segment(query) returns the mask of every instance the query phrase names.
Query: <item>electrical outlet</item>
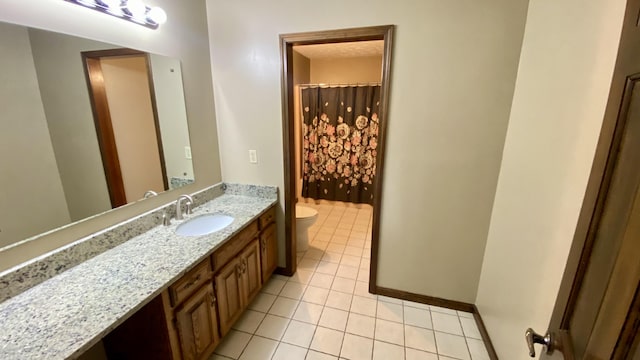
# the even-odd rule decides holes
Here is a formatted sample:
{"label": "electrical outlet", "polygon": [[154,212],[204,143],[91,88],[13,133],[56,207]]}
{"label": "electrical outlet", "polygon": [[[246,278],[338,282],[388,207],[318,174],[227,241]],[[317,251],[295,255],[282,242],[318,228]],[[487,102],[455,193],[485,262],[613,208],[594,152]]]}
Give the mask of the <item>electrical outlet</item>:
{"label": "electrical outlet", "polygon": [[257,163],[257,151],[255,150],[249,150],[249,162],[252,163]]}
{"label": "electrical outlet", "polygon": [[185,146],[184,150],[185,152],[185,158],[188,159],[192,159],[192,155],[190,146]]}

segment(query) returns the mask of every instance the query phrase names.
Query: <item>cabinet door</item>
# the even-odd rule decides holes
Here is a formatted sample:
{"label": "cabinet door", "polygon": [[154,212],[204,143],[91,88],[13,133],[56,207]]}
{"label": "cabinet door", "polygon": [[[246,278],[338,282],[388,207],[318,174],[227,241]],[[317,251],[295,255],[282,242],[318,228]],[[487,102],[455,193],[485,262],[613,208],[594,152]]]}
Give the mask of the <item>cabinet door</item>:
{"label": "cabinet door", "polygon": [[239,257],[242,263],[242,282],[244,297],[244,306],[248,305],[258,293],[260,291],[262,284],[262,272],[260,258],[260,248],[258,240],[255,239],[243,250]]}
{"label": "cabinet door", "polygon": [[261,249],[262,273],[262,280],[266,282],[277,266],[277,260],[278,256],[277,249],[277,235],[275,222],[266,228],[260,235]]}
{"label": "cabinet door", "polygon": [[240,259],[236,258],[231,261],[218,272],[215,277],[215,284],[219,315],[220,329],[222,337],[228,332],[232,325],[242,313],[243,307],[241,281]]}
{"label": "cabinet door", "polygon": [[212,353],[220,338],[217,326],[217,320],[215,306],[216,299],[211,285],[209,284],[204,286],[185,302],[183,306],[176,313],[176,321],[180,342],[181,351],[183,360],[200,359],[206,358]]}

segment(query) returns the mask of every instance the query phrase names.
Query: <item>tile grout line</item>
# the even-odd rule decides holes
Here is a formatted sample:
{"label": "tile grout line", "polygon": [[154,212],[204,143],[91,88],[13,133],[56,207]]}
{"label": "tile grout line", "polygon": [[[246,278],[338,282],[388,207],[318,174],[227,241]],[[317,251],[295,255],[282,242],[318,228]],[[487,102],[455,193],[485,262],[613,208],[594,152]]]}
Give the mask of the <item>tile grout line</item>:
{"label": "tile grout line", "polygon": [[[258,326],[256,328],[252,335],[252,336],[247,344],[243,350],[239,358],[237,359],[241,359],[240,358],[248,346],[251,341],[256,335],[257,337],[256,333],[264,322],[267,317],[270,313],[269,312],[274,305],[283,289],[284,289],[284,284],[283,286],[278,293],[278,295],[275,295],[276,297],[271,305],[265,314],[265,315]],[[274,352],[271,357],[272,359],[275,354],[275,350]],[[280,344],[276,345],[276,352],[279,345]],[[285,284],[286,286],[286,281]],[[288,323],[287,326],[288,328]]]}
{"label": "tile grout line", "polygon": [[435,325],[434,325],[432,312],[430,306],[429,307],[429,316],[431,320],[431,324],[433,329],[434,343],[436,349],[436,353],[438,356],[439,358],[440,353],[438,348],[438,344],[436,336],[436,332]]}
{"label": "tile grout line", "polygon": [[[296,307],[293,312],[292,317],[288,319],[288,321],[287,326],[286,326],[282,335],[278,341],[278,343],[276,347],[276,349],[272,355],[271,360],[274,357],[286,333],[290,326],[296,311],[300,305],[301,301],[298,301],[298,303]],[[284,291],[284,285],[282,289],[280,292],[281,294],[283,289]],[[286,287],[286,282],[285,285]],[[305,290],[306,292],[306,287]],[[276,299],[277,301],[277,296]]]}
{"label": "tile grout line", "polygon": [[[282,335],[278,341],[278,345],[276,347],[276,351],[282,341],[282,339],[286,333],[286,332],[291,324],[291,322],[295,313],[299,307],[302,301],[298,299],[298,303],[293,311],[291,315],[291,318],[288,318],[288,322],[286,327]],[[276,298],[274,301],[274,305],[281,293],[284,288],[284,285],[277,296],[276,294]],[[274,355],[275,357],[275,350],[273,354],[272,355],[272,359]],[[290,299],[288,298],[283,296],[281,297],[285,298]],[[286,283],[285,281],[285,285],[286,287]],[[306,293],[306,289],[305,287],[305,291]],[[273,303],[272,306],[273,308]],[[266,319],[266,314],[265,317]]]}
{"label": "tile grout line", "polygon": [[[314,331],[309,345],[305,348],[307,352],[306,357],[312,350],[325,354],[325,352],[311,349],[311,345],[319,327],[340,332],[343,338],[338,356],[342,355],[345,346],[346,336],[349,335],[360,337],[364,339],[369,339],[372,343],[371,353],[372,359],[375,354],[375,343],[378,342],[398,346],[396,344],[376,339],[376,333],[375,329],[379,321],[378,316],[379,304],[389,302],[375,297],[375,311],[374,316],[356,313],[351,311],[354,299],[354,296],[360,296],[364,294],[356,293],[355,286],[363,282],[359,277],[361,270],[367,270],[361,266],[367,262],[371,262],[370,258],[365,258],[365,252],[371,248],[367,249],[368,244],[370,241],[368,235],[362,240],[360,237],[356,238],[350,238],[355,231],[355,223],[363,218],[361,209],[356,215],[354,212],[347,213],[346,209],[340,212],[334,212],[333,215],[355,215],[351,224],[351,228],[345,244],[342,242],[345,235],[336,235],[335,233],[339,225],[343,225],[338,229],[347,230],[344,222],[340,220],[337,224],[329,225],[333,227],[333,234],[327,241],[317,240],[320,246],[315,249],[320,249],[324,255],[328,252],[327,248],[332,244],[338,245],[343,248],[340,254],[341,256],[338,262],[323,261],[319,259],[305,258],[310,253],[307,251],[300,253],[300,261],[304,259],[312,260],[315,265],[311,268],[303,268],[311,274],[306,282],[298,281],[292,281],[292,278],[286,279],[282,279],[285,283],[277,295],[269,294],[276,297],[275,301],[279,298],[283,298],[298,301],[296,308],[291,316],[288,320],[284,333],[290,328],[295,313],[303,300],[302,298],[309,288],[313,286],[327,291],[327,296],[321,307],[320,316],[316,324],[312,324],[302,321],[303,322],[314,326]],[[347,331],[347,326],[349,322],[349,318],[351,314],[357,314],[369,318],[373,318],[374,328],[372,339],[364,336]],[[327,308],[344,312],[346,312],[347,318],[344,330],[338,330],[325,326],[320,326],[320,321],[326,313]],[[342,263],[344,256],[348,256],[346,255],[359,258],[359,265],[356,267],[357,271],[356,279],[346,277],[342,274],[338,275],[338,272],[341,267],[350,266]],[[407,346],[406,329],[407,325],[404,318],[406,314],[405,307],[424,310],[424,306],[412,306],[410,302],[400,302],[402,319],[401,322],[390,320],[403,326],[403,354],[407,357],[407,349],[415,349],[412,347]],[[336,292],[342,294],[349,295],[348,310],[344,310],[344,308],[333,307],[327,305],[328,297],[332,292]],[[284,287],[290,282],[297,284],[303,288],[302,295],[298,299],[282,295]],[[311,281],[316,274],[320,274],[332,276],[331,283],[328,288],[312,285]],[[454,336],[461,336],[458,334],[454,334],[433,329],[433,316],[431,308],[427,307],[432,329],[427,327],[417,326],[415,327],[431,330],[434,335],[434,343],[436,348],[436,357],[438,354],[438,345],[435,336],[437,332]],[[354,282],[354,289],[350,292],[345,292],[341,290],[333,289],[333,287],[339,279]],[[318,271],[320,263],[326,263],[335,264],[336,270],[334,273],[322,273]],[[458,323],[460,324],[467,348],[467,352],[470,356],[469,339],[465,333],[462,323],[462,318],[457,312]],[[347,247],[354,247],[363,251],[358,255],[347,254]],[[256,330],[260,327],[266,317],[273,306],[272,303]],[[277,342],[276,349],[273,356],[275,356],[275,352],[283,341],[284,334]],[[332,213],[330,209],[322,221],[325,222]],[[371,214],[368,214],[369,219],[367,231],[370,232],[371,220]],[[341,236],[342,239],[338,239],[336,243],[334,236]],[[253,334],[250,341],[255,337],[262,337],[259,335]],[[451,313],[435,311],[448,315],[453,315]],[[315,238],[310,245],[314,246]],[[369,279],[365,279],[364,283],[368,283]],[[357,246],[354,246],[354,242],[358,242]],[[300,346],[295,344],[289,344],[293,346]],[[323,249],[320,244],[325,244]],[[424,351],[419,348],[414,350]],[[270,314],[279,317],[279,315]],[[361,297],[368,298],[366,296]],[[246,351],[246,345],[244,351]],[[426,351],[428,353],[433,353]]]}
{"label": "tile grout line", "polygon": [[469,355],[469,359],[472,359],[473,357],[470,350],[466,333],[463,326],[462,321],[459,315],[457,315],[457,318],[461,328],[465,342],[466,347],[468,355]]}
{"label": "tile grout line", "polygon": [[[245,344],[240,354],[236,360],[240,358],[246,349],[253,338],[256,332],[264,321],[267,315],[269,314],[268,311],[272,308],[278,295],[275,295],[276,299],[274,299],[274,302],[270,305],[265,314],[265,315],[260,322],[253,333],[249,333],[236,329],[232,326],[231,330],[233,330],[243,332],[251,335],[248,342]],[[234,325],[238,324],[237,323],[240,319],[238,319]]]}
{"label": "tile grout line", "polygon": [[[376,296],[375,304],[375,308],[376,308],[375,312],[374,321],[374,326],[373,343],[373,347],[375,347],[376,336],[377,328],[378,317],[377,319],[378,300]],[[373,357],[373,353],[374,349],[372,347],[372,359]]]}
{"label": "tile grout line", "polygon": [[404,311],[404,304],[402,304],[403,314],[403,325],[402,323],[403,329],[403,339],[404,337],[403,352],[406,360],[407,354],[407,348],[406,325],[407,327],[406,322],[404,316],[405,312]]}

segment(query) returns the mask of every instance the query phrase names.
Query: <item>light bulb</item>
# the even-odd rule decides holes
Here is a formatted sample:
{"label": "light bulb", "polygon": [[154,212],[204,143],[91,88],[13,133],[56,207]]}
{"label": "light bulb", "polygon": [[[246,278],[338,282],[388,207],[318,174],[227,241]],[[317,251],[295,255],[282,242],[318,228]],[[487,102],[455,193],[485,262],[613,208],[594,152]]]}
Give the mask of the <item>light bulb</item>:
{"label": "light bulb", "polygon": [[153,22],[157,24],[164,24],[167,20],[167,15],[165,11],[162,8],[158,7],[152,7],[147,14],[147,18]]}
{"label": "light bulb", "polygon": [[95,0],[77,0],[78,3],[85,6],[94,8],[96,5],[96,4]]}
{"label": "light bulb", "polygon": [[146,26],[153,29],[157,29],[160,24],[164,24],[167,20],[167,14],[161,7],[152,7],[148,6],[141,0],[65,0],[70,2],[118,17]]}
{"label": "light bulb", "polygon": [[123,15],[122,14],[121,5],[121,1],[119,0],[101,0],[107,7],[107,11],[112,14],[119,16]]}
{"label": "light bulb", "polygon": [[131,14],[133,20],[143,23],[145,22],[145,19],[146,7],[142,1],[136,0],[130,0],[126,2],[126,7]]}

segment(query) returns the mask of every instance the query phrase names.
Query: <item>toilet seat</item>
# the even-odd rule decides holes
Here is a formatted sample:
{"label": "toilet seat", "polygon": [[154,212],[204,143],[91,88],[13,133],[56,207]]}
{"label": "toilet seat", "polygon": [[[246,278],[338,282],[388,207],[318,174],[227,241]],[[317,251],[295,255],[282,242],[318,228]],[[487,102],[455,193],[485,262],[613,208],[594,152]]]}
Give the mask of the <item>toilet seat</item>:
{"label": "toilet seat", "polygon": [[312,208],[300,205],[296,205],[296,219],[303,219],[313,217],[317,215],[318,214],[317,210],[316,210]]}

